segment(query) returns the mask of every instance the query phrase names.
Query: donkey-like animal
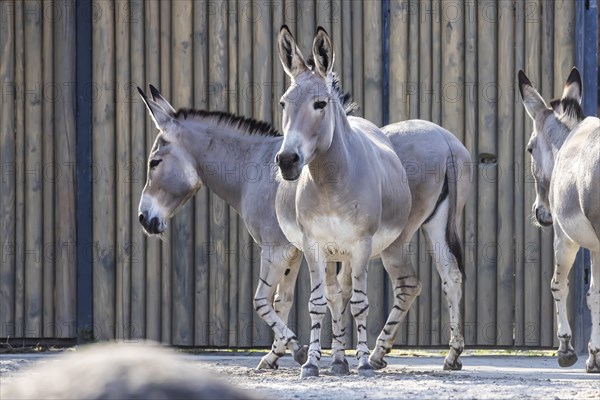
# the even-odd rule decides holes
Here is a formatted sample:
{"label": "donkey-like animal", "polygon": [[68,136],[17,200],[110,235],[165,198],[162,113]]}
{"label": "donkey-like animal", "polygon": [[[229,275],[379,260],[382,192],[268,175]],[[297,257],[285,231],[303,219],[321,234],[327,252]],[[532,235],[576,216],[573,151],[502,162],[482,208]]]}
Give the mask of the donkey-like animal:
{"label": "donkey-like animal", "polygon": [[[310,268],[312,288],[309,305],[312,325],[308,361],[303,365],[302,376],[317,376],[320,356],[320,329],[327,301],[332,302],[332,289],[325,293],[326,262],[338,259],[349,263],[352,287],[350,306],[356,323],[358,340],[357,352],[359,375],[371,376],[374,367],[384,367],[383,355],[391,349],[398,326],[421,287],[403,249],[423,220],[405,237],[400,234],[409,224],[411,197],[405,170],[388,136],[371,123],[361,118],[348,118],[332,94],[332,72],[334,57],[331,41],[325,30],[319,26],[312,50],[314,69],[307,65],[288,28],[284,25],[280,30],[278,41],[280,58],[285,71],[292,79],[292,85],[282,97],[284,140],[276,159],[283,179],[292,183],[281,183],[276,202],[277,218],[289,241],[301,244]],[[366,291],[368,259],[379,255],[394,285],[394,305],[369,363],[366,322],[369,306]],[[332,309],[334,365],[345,363],[343,344],[336,339],[344,335],[335,323],[345,307]],[[462,277],[454,256],[442,267],[445,286],[460,287]],[[452,193],[451,208],[445,203],[446,210],[437,215],[436,226],[441,223],[455,233],[456,193]],[[462,339],[447,366],[459,369],[458,355],[462,349]],[[448,235],[439,235],[429,239],[446,241]],[[448,226],[442,214],[452,215],[452,221]],[[450,243],[461,243],[455,234]]]}
{"label": "donkey-like animal", "polygon": [[[274,210],[276,192],[280,183],[275,179],[273,161],[283,139],[269,124],[225,113],[183,109],[177,111],[151,86],[151,100],[140,89],[140,94],[159,132],[148,158],[147,181],[140,200],[139,219],[147,234],[163,234],[168,220],[203,184],[231,204],[241,216],[254,239],[262,247],[260,279],[256,291],[254,303],[258,313],[276,332],[272,350],[259,362],[258,368],[278,368],[277,360],[285,353],[287,339],[281,339],[292,303],[300,258],[279,227]],[[461,280],[459,275],[460,242],[456,240],[456,226],[468,194],[471,176],[469,153],[451,133],[430,122],[415,120],[393,124],[383,128],[401,159],[406,162],[413,207],[402,235],[409,239],[420,225],[435,251],[434,261],[442,278],[449,305],[452,328],[451,349],[444,363],[444,369],[460,369],[459,355],[463,347],[460,319]],[[332,312],[345,309],[352,290],[346,264],[336,280],[334,264],[328,268],[328,297]],[[404,317],[420,288],[408,256],[399,272],[404,276],[400,310]],[[386,327],[391,339],[379,351],[380,357],[370,361],[379,368],[385,366],[384,354],[393,344],[399,322]],[[356,106],[334,79],[333,84],[334,96],[349,114]],[[306,362],[306,348],[294,346],[295,338],[287,344],[300,364]],[[213,168],[216,164],[222,167],[223,171],[250,171],[237,177]],[[337,363],[332,370],[338,373],[347,373],[347,365]],[[340,317],[334,319],[334,326],[343,331],[345,326]],[[333,339],[344,349],[342,335]],[[454,165],[461,173],[452,175]],[[338,294],[341,289],[343,293],[343,301]]]}
{"label": "donkey-like animal", "polygon": [[551,287],[556,307],[559,339],[558,362],[561,367],[572,366],[577,360],[577,356],[571,344],[572,335],[567,316],[568,275],[580,246],[590,249],[592,259],[590,288],[587,294],[587,303],[591,312],[592,326],[590,341],[588,345],[589,357],[586,361],[586,371],[600,373],[600,137],[600,120],[594,116],[585,118],[580,105],[582,90],[581,79],[577,69],[573,68],[566,82],[561,100],[548,106],[522,70],[518,74],[519,87],[525,109],[533,121],[533,132],[527,146],[532,159],[532,173],[535,179],[536,197],[533,207],[536,221],[542,226],[553,226],[555,266]]}

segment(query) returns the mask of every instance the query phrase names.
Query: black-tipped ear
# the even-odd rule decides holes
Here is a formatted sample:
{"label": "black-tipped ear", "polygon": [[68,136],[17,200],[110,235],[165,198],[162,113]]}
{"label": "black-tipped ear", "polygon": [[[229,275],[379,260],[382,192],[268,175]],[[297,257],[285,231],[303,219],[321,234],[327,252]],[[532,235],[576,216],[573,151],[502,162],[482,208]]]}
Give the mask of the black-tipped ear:
{"label": "black-tipped ear", "polygon": [[562,99],[567,99],[567,98],[575,100],[579,103],[581,103],[582,95],[582,83],[580,74],[577,68],[573,67],[566,81],[562,96]]}
{"label": "black-tipped ear", "polygon": [[535,120],[538,113],[548,109],[547,105],[543,99],[539,94],[525,74],[522,70],[519,70],[518,75],[519,88],[522,98],[524,107],[531,118]]}
{"label": "black-tipped ear", "polygon": [[308,69],[301,53],[297,46],[294,38],[287,25],[283,25],[280,30],[278,37],[278,47],[280,59],[286,73],[293,78],[302,72]]}
{"label": "black-tipped ear", "polygon": [[518,73],[518,80],[519,88],[522,98],[524,98],[523,89],[522,89],[524,85],[532,86],[531,82],[525,74],[523,70],[519,70]]}
{"label": "black-tipped ear", "polygon": [[313,41],[313,46],[312,51],[315,62],[316,71],[323,77],[325,78],[332,72],[334,61],[334,53],[331,40],[327,32],[323,27],[319,26],[315,37]]}
{"label": "black-tipped ear", "polygon": [[155,101],[148,98],[141,88],[138,87],[138,91],[145,105],[149,112],[152,119],[159,130],[164,131],[173,121],[172,115],[167,111],[160,105]]}
{"label": "black-tipped ear", "polygon": [[163,109],[172,115],[174,115],[175,114],[175,110],[171,105],[161,94],[158,89],[151,84],[149,85],[152,98],[152,99],[158,103]]}

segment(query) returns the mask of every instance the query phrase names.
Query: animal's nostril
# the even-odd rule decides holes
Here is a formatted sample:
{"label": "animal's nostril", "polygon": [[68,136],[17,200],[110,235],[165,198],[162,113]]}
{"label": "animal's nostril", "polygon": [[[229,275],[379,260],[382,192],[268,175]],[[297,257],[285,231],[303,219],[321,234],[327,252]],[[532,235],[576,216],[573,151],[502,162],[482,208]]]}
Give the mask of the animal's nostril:
{"label": "animal's nostril", "polygon": [[145,214],[141,213],[139,215],[139,221],[142,225],[144,223],[145,219],[144,215]]}
{"label": "animal's nostril", "polygon": [[294,153],[292,157],[292,163],[294,163],[298,162],[300,158],[298,154],[296,153]]}
{"label": "animal's nostril", "polygon": [[280,163],[280,153],[277,153],[275,157],[275,162],[278,166]]}

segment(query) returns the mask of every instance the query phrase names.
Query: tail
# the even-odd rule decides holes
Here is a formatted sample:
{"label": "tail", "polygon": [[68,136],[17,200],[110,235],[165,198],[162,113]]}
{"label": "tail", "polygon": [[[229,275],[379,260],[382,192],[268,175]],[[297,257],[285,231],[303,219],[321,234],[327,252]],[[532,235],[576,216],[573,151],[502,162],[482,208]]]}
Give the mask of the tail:
{"label": "tail", "polygon": [[458,177],[456,161],[451,147],[446,138],[445,138],[450,150],[450,156],[446,162],[446,174],[445,178],[447,182],[449,207],[448,212],[448,218],[446,228],[446,238],[451,254],[455,257],[464,282],[466,278],[463,259],[463,250],[461,240],[457,230],[457,193]]}

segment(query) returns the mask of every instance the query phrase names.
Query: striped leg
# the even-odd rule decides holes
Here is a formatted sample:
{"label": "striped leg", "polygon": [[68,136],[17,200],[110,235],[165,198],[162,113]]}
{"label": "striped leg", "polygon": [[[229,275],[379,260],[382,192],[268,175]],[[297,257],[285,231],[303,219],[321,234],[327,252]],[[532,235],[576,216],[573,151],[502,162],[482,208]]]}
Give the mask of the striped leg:
{"label": "striped leg", "polygon": [[[288,258],[289,263],[278,285],[273,304],[274,311],[286,325],[288,320],[289,312],[293,303],[294,291],[300,264],[301,264],[301,254],[299,251]],[[262,358],[257,369],[278,369],[278,359],[284,355],[286,350],[286,343],[277,335],[275,335],[274,341],[270,352]],[[306,361],[306,355],[307,347],[303,346],[296,354],[295,357],[296,361],[302,364]]]}
{"label": "striped leg", "polygon": [[304,245],[304,253],[310,270],[311,288],[311,292],[308,306],[311,320],[311,329],[310,342],[308,352],[308,359],[302,366],[301,377],[319,376],[319,368],[318,363],[321,357],[321,349],[320,340],[322,321],[326,313],[327,304],[326,291],[326,262],[319,257],[319,251],[315,252],[314,247]]}
{"label": "striped leg", "polygon": [[572,366],[577,360],[577,356],[571,344],[572,333],[569,325],[567,311],[568,283],[568,274],[571,269],[579,247],[564,235],[559,227],[556,223],[554,226],[555,232],[554,242],[555,268],[553,277],[551,283],[551,290],[555,301],[557,317],[558,330],[557,335],[560,342],[558,352],[558,362],[561,367],[565,367]]}
{"label": "striped leg", "polygon": [[591,313],[592,329],[590,339],[588,346],[589,352],[589,357],[586,361],[586,371],[592,373],[600,373],[600,251],[593,251],[591,254],[592,261],[591,270],[591,278],[590,287],[587,296],[587,303]]}
{"label": "striped leg", "polygon": [[347,304],[345,300],[343,290],[337,277],[337,262],[328,262],[326,271],[327,287],[327,300],[329,308],[331,312],[332,320],[332,356],[333,360],[329,370],[334,374],[339,375],[344,375],[349,373],[349,366],[345,356],[345,322],[343,317],[345,308]]}
{"label": "striped leg", "polygon": [[370,377],[374,375],[374,370],[370,363],[368,358],[370,353],[368,348],[367,339],[367,320],[369,305],[367,294],[367,281],[368,263],[370,258],[372,246],[372,239],[368,238],[356,244],[352,251],[351,261],[352,273],[352,285],[353,289],[350,301],[351,309],[357,328],[357,344],[356,355],[359,361],[358,370],[359,375]]}
{"label": "striped leg", "polygon": [[300,263],[300,254],[290,258],[289,251],[284,251],[282,246],[270,246],[267,248],[263,247],[261,251],[261,263],[259,283],[257,289],[254,299],[254,306],[255,310],[266,323],[273,329],[277,344],[275,349],[264,357],[258,365],[257,369],[261,369],[265,368],[272,369],[277,369],[277,359],[283,355],[286,347],[291,350],[296,361],[301,362],[306,350],[300,346],[296,339],[296,335],[288,328],[286,324],[275,311],[273,307],[273,302],[276,286],[285,275],[285,271],[289,268],[298,270],[298,266],[292,267],[291,262]]}
{"label": "striped leg", "polygon": [[394,304],[383,329],[377,339],[375,348],[369,359],[372,366],[377,369],[385,368],[387,364],[383,357],[392,349],[400,325],[406,316],[412,304],[421,291],[421,285],[416,276],[410,259],[410,255],[404,253],[404,244],[414,235],[414,230],[407,227],[395,242],[382,252],[382,262],[391,280],[394,292]]}
{"label": "striped leg", "polygon": [[428,243],[429,250],[442,282],[442,289],[448,303],[449,311],[451,335],[450,342],[450,349],[444,361],[444,370],[462,370],[462,363],[459,358],[464,348],[464,338],[462,334],[462,323],[460,305],[462,294],[462,275],[455,257],[450,250],[446,235],[446,226],[448,218],[448,201],[446,200],[439,206],[437,211],[433,218],[426,224],[422,226],[425,238]]}

